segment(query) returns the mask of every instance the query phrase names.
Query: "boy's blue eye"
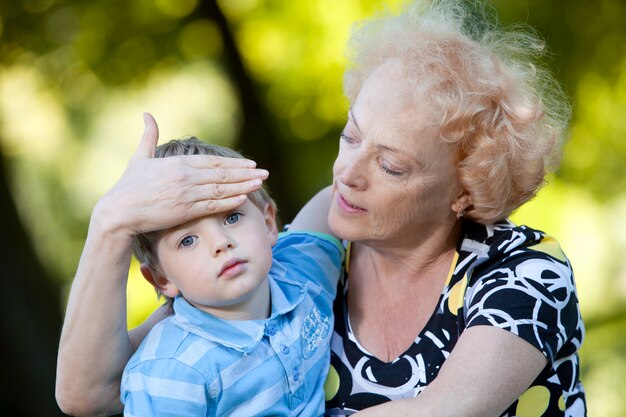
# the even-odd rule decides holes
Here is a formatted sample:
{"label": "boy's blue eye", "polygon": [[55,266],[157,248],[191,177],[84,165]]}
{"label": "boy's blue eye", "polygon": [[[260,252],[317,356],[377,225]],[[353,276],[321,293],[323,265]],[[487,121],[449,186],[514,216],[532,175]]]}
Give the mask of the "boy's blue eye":
{"label": "boy's blue eye", "polygon": [[233,224],[239,221],[240,219],[240,213],[235,212],[228,215],[225,220],[226,224]]}
{"label": "boy's blue eye", "polygon": [[180,245],[182,247],[188,247],[194,244],[195,238],[194,236],[186,236],[181,240]]}

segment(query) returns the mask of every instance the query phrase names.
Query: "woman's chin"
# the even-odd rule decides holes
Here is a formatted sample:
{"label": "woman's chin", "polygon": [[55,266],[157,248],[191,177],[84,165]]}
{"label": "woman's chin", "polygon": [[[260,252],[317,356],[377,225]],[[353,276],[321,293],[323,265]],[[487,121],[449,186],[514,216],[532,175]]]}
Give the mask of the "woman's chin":
{"label": "woman's chin", "polygon": [[361,225],[358,225],[333,213],[332,214],[332,210],[328,218],[328,224],[333,234],[334,235],[343,240],[354,241],[359,240],[363,237],[362,234],[365,228]]}

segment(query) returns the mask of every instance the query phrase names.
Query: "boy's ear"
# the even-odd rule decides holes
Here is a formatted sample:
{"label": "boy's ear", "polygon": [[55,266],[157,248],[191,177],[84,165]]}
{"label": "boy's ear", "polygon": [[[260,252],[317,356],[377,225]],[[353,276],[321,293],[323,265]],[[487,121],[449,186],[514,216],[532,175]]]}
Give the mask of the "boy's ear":
{"label": "boy's ear", "polygon": [[159,272],[152,268],[146,263],[142,263],[140,266],[140,270],[145,279],[152,285],[160,292],[164,295],[168,297],[172,298],[176,297],[179,293],[178,288],[169,280],[163,275]]}
{"label": "boy's ear", "polygon": [[271,243],[273,246],[276,242],[278,233],[276,221],[276,211],[273,205],[268,202],[265,207],[264,214],[264,218],[267,230],[268,235],[271,241]]}

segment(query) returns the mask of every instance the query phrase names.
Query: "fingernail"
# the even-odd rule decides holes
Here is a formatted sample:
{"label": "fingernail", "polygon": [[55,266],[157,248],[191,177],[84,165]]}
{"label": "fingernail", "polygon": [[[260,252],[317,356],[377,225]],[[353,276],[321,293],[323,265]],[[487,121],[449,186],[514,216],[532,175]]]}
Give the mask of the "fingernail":
{"label": "fingernail", "polygon": [[262,180],[258,179],[256,179],[251,181],[251,186],[255,187],[260,185],[262,184]]}
{"label": "fingernail", "polygon": [[269,175],[269,171],[268,171],[264,169],[259,169],[258,171],[260,176],[265,177],[263,178],[267,178]]}

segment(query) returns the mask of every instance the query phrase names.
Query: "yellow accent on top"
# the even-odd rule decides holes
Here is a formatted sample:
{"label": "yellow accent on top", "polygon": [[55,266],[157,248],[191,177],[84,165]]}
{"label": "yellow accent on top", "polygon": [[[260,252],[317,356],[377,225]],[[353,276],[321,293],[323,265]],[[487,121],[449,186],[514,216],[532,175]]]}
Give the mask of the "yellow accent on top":
{"label": "yellow accent on top", "polygon": [[446,287],[449,284],[452,278],[454,271],[456,267],[459,255],[457,251],[455,251],[453,257],[449,271],[445,283]]}
{"label": "yellow accent on top", "polygon": [[324,387],[325,396],[325,400],[328,401],[335,397],[339,389],[340,385],[340,380],[339,375],[336,369],[331,365],[328,372]]}
{"label": "yellow accent on top", "polygon": [[547,388],[543,386],[538,385],[530,387],[519,399],[516,411],[516,416],[521,417],[541,417],[549,406],[550,394]]}
{"label": "yellow accent on top", "polygon": [[[456,316],[458,310],[462,307],[464,299],[465,290],[467,285],[467,275],[465,275],[462,280],[456,283],[450,290],[448,296],[447,305],[450,313]],[[459,256],[458,252],[455,251],[454,255],[446,281],[446,286],[448,286],[452,278],[454,271],[456,267]]]}
{"label": "yellow accent on top", "polygon": [[549,235],[545,235],[543,239],[537,244],[533,246],[530,246],[531,249],[545,253],[563,262],[566,262],[566,257],[561,249],[559,244],[556,239]]}
{"label": "yellow accent on top", "polygon": [[350,257],[351,252],[352,242],[348,242],[345,254],[345,260],[344,265],[346,274],[347,273],[349,273],[349,269]]}
{"label": "yellow accent on top", "polygon": [[456,316],[459,309],[463,306],[465,291],[467,286],[468,280],[467,274],[462,279],[453,286],[448,295],[447,305],[450,313]]}
{"label": "yellow accent on top", "polygon": [[558,402],[558,406],[561,411],[565,411],[566,409],[566,405],[565,400],[562,394],[559,398]]}

